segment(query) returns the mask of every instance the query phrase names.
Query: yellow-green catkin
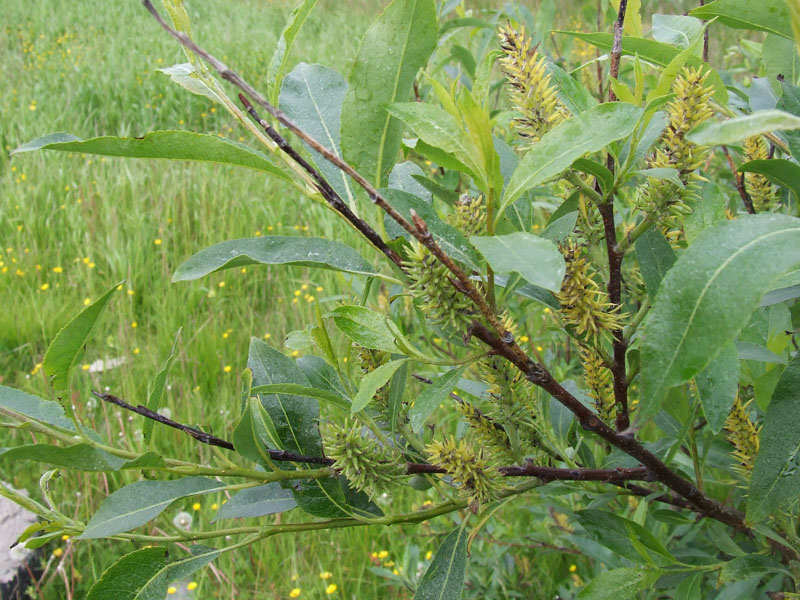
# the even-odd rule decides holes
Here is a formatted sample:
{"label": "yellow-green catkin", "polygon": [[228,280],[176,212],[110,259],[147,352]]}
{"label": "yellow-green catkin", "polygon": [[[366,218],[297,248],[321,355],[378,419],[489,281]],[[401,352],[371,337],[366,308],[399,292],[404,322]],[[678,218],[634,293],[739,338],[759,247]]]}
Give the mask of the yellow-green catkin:
{"label": "yellow-green catkin", "polygon": [[[747,172],[745,175],[745,180],[746,188],[752,200],[754,208],[758,212],[767,212],[776,207],[778,198],[776,190],[769,180],[763,174]],[[745,140],[744,147],[745,158],[749,161],[756,160],[769,160],[769,149],[765,139],[761,136],[753,136]]]}
{"label": "yellow-green catkin", "polygon": [[613,420],[615,413],[615,402],[611,372],[598,352],[589,346],[580,345],[580,357],[584,372],[584,380],[588,390],[588,394],[592,399],[598,415],[608,424]]}
{"label": "yellow-green catkin", "polygon": [[[389,361],[391,355],[387,352],[358,346],[358,355],[359,365],[362,375],[367,375],[375,370],[382,365]],[[384,410],[388,408],[388,404],[389,384],[386,384],[377,390],[373,400],[372,405]]]}
{"label": "yellow-green catkin", "polygon": [[347,419],[341,424],[330,424],[324,428],[324,445],[327,456],[334,460],[333,468],[347,478],[353,488],[366,493],[371,499],[387,491],[389,487],[405,474],[405,465],[396,451],[362,431],[362,427],[358,422]]}
{"label": "yellow-green catkin", "polygon": [[647,160],[648,169],[667,168],[677,169],[683,188],[667,180],[650,178],[641,190],[637,200],[637,206],[651,218],[659,220],[667,231],[680,229],[680,219],[691,211],[687,202],[698,197],[697,182],[704,180],[696,171],[701,167],[709,152],[709,148],[697,146],[684,137],[689,130],[711,117],[713,113],[710,103],[714,88],[705,85],[708,74],[701,69],[684,68],[674,81],[672,91],[676,96],[665,106],[669,121],[656,152]]}
{"label": "yellow-green catkin", "polygon": [[754,462],[759,450],[759,430],[750,418],[748,408],[752,400],[743,404],[738,395],[725,423],[726,439],[735,447],[731,454],[740,464],[735,468],[748,477],[752,470]]}
{"label": "yellow-green catkin", "polygon": [[520,135],[533,143],[537,141],[546,133],[569,116],[568,112],[558,99],[556,87],[551,84],[551,77],[547,72],[545,57],[540,55],[536,49],[531,47],[531,39],[525,35],[524,26],[517,32],[509,25],[499,31],[501,49],[505,52],[500,61],[511,87],[510,99],[513,109],[523,115],[513,121]]}
{"label": "yellow-green catkin", "polygon": [[504,429],[469,402],[463,401],[457,403],[457,407],[466,420],[478,440],[492,455],[506,462],[514,462],[515,458],[508,436]]}
{"label": "yellow-green catkin", "polygon": [[450,281],[453,276],[447,268],[443,265],[418,241],[412,239],[409,260],[405,263],[410,284],[410,291],[419,303],[420,308],[431,323],[445,326],[462,333],[468,328],[477,313],[470,299],[462,292],[456,289]]}
{"label": "yellow-green catkin", "polygon": [[455,222],[455,226],[466,236],[478,235],[484,232],[486,217],[486,208],[483,201],[483,197],[480,195],[474,198],[464,193],[456,203]]}
{"label": "yellow-green catkin", "polygon": [[431,463],[445,470],[462,493],[469,498],[470,502],[477,505],[495,499],[504,487],[502,483],[500,474],[490,462],[482,448],[475,448],[462,438],[459,442],[445,437],[443,441],[435,441],[427,445],[425,450]]}
{"label": "yellow-green catkin", "polygon": [[582,247],[573,240],[569,240],[560,247],[566,262],[566,272],[560,292],[555,295],[561,305],[561,314],[567,324],[573,327],[578,335],[584,337],[596,345],[600,338],[608,336],[621,329],[625,316],[619,313],[619,309],[610,303],[607,293],[601,289],[593,277],[592,267],[584,253]]}

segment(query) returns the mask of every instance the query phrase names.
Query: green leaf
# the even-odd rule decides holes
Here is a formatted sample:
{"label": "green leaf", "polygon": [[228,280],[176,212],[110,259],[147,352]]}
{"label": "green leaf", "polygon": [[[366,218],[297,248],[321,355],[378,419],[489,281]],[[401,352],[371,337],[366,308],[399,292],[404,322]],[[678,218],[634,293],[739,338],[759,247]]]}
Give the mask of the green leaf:
{"label": "green leaf", "polygon": [[[643,60],[665,68],[679,52],[676,47],[647,39],[628,36],[622,36],[622,55],[633,56],[637,55]],[[604,51],[611,51],[613,43],[613,34],[597,32],[593,33],[587,33],[564,31],[554,31],[553,33],[563,34],[578,38]]]}
{"label": "green leaf", "polygon": [[236,494],[220,507],[212,522],[232,518],[251,518],[285,512],[298,506],[290,490],[281,487],[278,482],[271,482],[266,484],[244,489]]}
{"label": "green leaf", "polygon": [[[392,207],[400,213],[406,220],[411,221],[411,210],[415,211],[424,222],[438,244],[446,254],[474,270],[478,270],[479,257],[462,233],[457,229],[442,221],[435,212],[434,208],[423,200],[405,192],[393,189],[381,189],[380,191]],[[385,214],[384,220],[388,236],[395,237],[402,236],[410,239],[410,235]]]}
{"label": "green leaf", "polygon": [[158,69],[157,71],[167,75],[170,79],[190,92],[194,94],[206,97],[216,103],[225,104],[218,94],[202,80],[194,66],[190,63],[179,63],[166,68]]}
{"label": "green leaf", "polygon": [[377,275],[373,267],[352,248],[342,243],[321,238],[267,236],[226,241],[209,247],[194,255],[179,266],[172,278],[172,282],[194,280],[217,271],[254,264],[263,264],[296,265],[320,268],[363,275]]}
{"label": "green leaf", "polygon": [[599,510],[591,509],[576,512],[579,522],[595,540],[620,555],[636,563],[640,563],[643,557],[648,563],[670,564],[676,560],[657,538],[645,528],[634,521],[622,517],[610,512]]}
{"label": "green leaf", "polygon": [[710,20],[716,18],[718,22],[732,28],[762,31],[774,33],[787,38],[792,39],[791,21],[786,3],[782,0],[765,0],[755,3],[750,0],[717,0],[689,11],[689,16],[705,20]]}
{"label": "green leaf", "polygon": [[686,134],[686,138],[697,145],[706,146],[732,144],[750,137],[778,130],[785,130],[800,129],[800,118],[784,111],[773,109],[754,112],[749,115],[734,118],[723,121],[707,121],[695,127]]}
{"label": "green leaf", "polygon": [[646,418],[656,413],[668,388],[686,382],[702,371],[727,343],[735,339],[747,322],[763,296],[780,276],[800,264],[800,220],[782,215],[748,215],[735,220],[718,224],[699,235],[697,239],[680,257],[664,278],[651,310],[643,326],[641,346],[642,370],[645,403],[639,408],[639,418]]}
{"label": "green leaf", "polygon": [[66,415],[62,406],[57,402],[49,401],[16,389],[0,385],[0,409],[6,409],[32,420],[70,431],[75,431],[74,423]]}
{"label": "green leaf", "polygon": [[[153,412],[157,412],[160,406],[165,386],[168,373],[177,355],[177,347],[181,332],[180,328],[175,336],[170,354],[161,371],[157,374],[152,383],[150,388],[146,407]],[[145,443],[145,448],[149,448],[152,443],[152,433],[155,421],[146,417],[142,428],[142,432]]]}
{"label": "green leaf", "polygon": [[800,421],[796,418],[800,407],[800,356],[796,356],[783,371],[773,394],[765,416],[763,430],[760,434],[761,446],[755,462],[750,485],[746,512],[748,524],[761,521],[795,501],[800,491]]}
{"label": "green leaf", "polygon": [[[270,417],[283,448],[288,451],[309,456],[323,456],[321,437],[318,429],[319,405],[316,399],[304,396],[267,394],[258,394],[262,405]],[[250,344],[248,359],[248,366],[253,373],[253,387],[274,384],[298,384],[309,388],[311,384],[295,362],[257,338],[253,337]]]}
{"label": "green leaf", "polygon": [[724,346],[720,352],[696,378],[696,386],[706,420],[713,433],[717,435],[724,425],[737,394],[738,388],[740,365],[738,352],[736,346],[732,341]]}
{"label": "green leaf", "polygon": [[435,379],[432,384],[424,388],[422,392],[415,399],[408,412],[410,419],[410,426],[415,433],[420,431],[428,418],[449,394],[457,384],[464,370],[464,366],[446,372]]}
{"label": "green leaf", "polygon": [[168,551],[162,547],[148,547],[132,552],[110,566],[92,586],[85,600],[163,600],[167,595],[168,583],[185,578],[195,571],[216,559],[224,550],[197,545],[191,548],[191,554],[170,561]]}
{"label": "green leaf", "polygon": [[459,122],[445,110],[429,104],[414,102],[393,104],[386,107],[387,112],[404,122],[419,138],[429,145],[454,155],[461,162],[467,166],[474,176],[480,180],[480,187],[485,187],[487,174],[485,169],[475,161],[479,153],[478,148]]}
{"label": "green leaf", "polygon": [[327,389],[320,389],[316,387],[285,383],[277,384],[254,386],[251,391],[254,394],[279,394],[297,396],[302,396],[316,399],[346,410],[350,408],[349,400],[345,398],[337,391],[331,391]]}
{"label": "green leaf", "polygon": [[774,183],[783,186],[792,191],[797,199],[800,199],[800,165],[785,159],[770,159],[768,160],[756,160],[747,162],[741,165],[738,170],[741,172],[759,173],[765,176]]}
{"label": "green leaf", "polygon": [[740,360],[746,360],[777,364],[786,364],[786,360],[773,352],[766,347],[752,342],[737,341],[735,344],[737,349],[737,355]]}
{"label": "green leaf", "polygon": [[[347,89],[347,83],[339,73],[327,67],[300,63],[284,79],[280,93],[280,108],[293,122],[338,157],[342,158],[340,144],[340,126],[342,106]],[[321,174],[353,211],[357,212],[355,192],[347,175],[307,145],[306,146]]]}
{"label": "green leaf", "polygon": [[249,460],[271,470],[274,468],[268,450],[269,448],[283,450],[283,443],[269,415],[263,407],[257,398],[248,398],[242,416],[233,433],[232,442],[237,453]]}
{"label": "green leaf", "polygon": [[395,372],[390,381],[390,386],[388,402],[388,408],[390,424],[390,430],[393,435],[396,433],[397,423],[397,419],[402,407],[403,396],[406,388],[408,371],[408,363],[405,363]]}
{"label": "green leaf", "polygon": [[[776,105],[777,109],[786,111],[796,116],[800,116],[800,88],[785,81],[781,81],[782,94]],[[800,131],[786,131],[782,134],[786,140],[793,157],[797,158],[800,154]],[[800,17],[800,7],[797,12]],[[797,38],[800,39],[800,34]]]}
{"label": "green leaf", "polygon": [[366,407],[380,388],[387,384],[399,367],[406,363],[408,359],[400,359],[391,361],[382,365],[362,378],[358,391],[351,406],[351,414],[354,414]]}
{"label": "green leaf", "polygon": [[278,105],[278,100],[287,67],[290,50],[297,35],[316,4],[318,0],[302,0],[300,4],[294,9],[287,20],[279,38],[277,46],[272,56],[267,69],[267,79],[270,103],[274,105]]}
{"label": "green leaf", "polygon": [[[539,287],[528,284],[514,287],[514,293],[535,301],[553,310],[560,310],[560,305],[557,300],[551,292]],[[505,276],[495,276],[495,285],[502,287],[506,287],[509,278]]]}
{"label": "green leaf", "polygon": [[694,39],[701,33],[703,26],[702,22],[695,18],[679,15],[654,14],[652,18],[652,28],[651,32],[653,37],[656,41],[677,46],[682,49],[689,47]]}
{"label": "green leaf", "polygon": [[546,66],[547,72],[551,75],[553,83],[557,86],[557,96],[560,100],[572,114],[577,114],[585,111],[597,105],[597,101],[585,87],[573,77],[554,63],[548,61]]}
{"label": "green leaf", "polygon": [[395,336],[387,324],[387,317],[382,314],[361,306],[351,305],[338,306],[327,315],[333,318],[337,327],[351,339],[358,344],[367,348],[389,352],[401,353],[401,350],[397,347]]}
{"label": "green leaf", "polygon": [[84,309],[61,329],[49,346],[43,360],[43,370],[51,379],[53,387],[56,391],[67,390],[70,372],[84,348],[90,336],[94,330],[105,307],[119,284],[116,284],[107,291],[97,300]]}
{"label": "green leaf", "polygon": [[765,574],[778,572],[786,575],[791,576],[779,563],[768,557],[753,554],[737,557],[730,561],[726,562],[720,571],[719,578],[720,584],[723,584],[755,577],[763,577]]}
{"label": "green leaf", "polygon": [[350,399],[336,370],[321,358],[313,355],[308,355],[296,359],[296,364],[306,376],[314,388],[330,392],[336,394],[343,400],[349,403]]}
{"label": "green leaf", "polygon": [[409,98],[413,81],[419,69],[426,65],[438,39],[438,26],[434,0],[393,0],[371,26],[362,40],[349,79],[349,87],[342,109],[342,147],[345,159],[360,172],[376,187],[383,187],[393,166],[401,144],[402,124],[385,111],[384,105],[405,101]]}
{"label": "green leaf", "polygon": [[587,586],[583,588],[577,596],[578,600],[626,600],[635,596],[639,592],[650,588],[662,574],[659,570],[624,567],[603,572],[589,582]]}
{"label": "green leaf", "polygon": [[573,164],[573,168],[577,170],[593,176],[597,179],[604,194],[608,194],[612,189],[614,185],[614,176],[608,168],[592,160],[580,158]]}
{"label": "green leaf", "polygon": [[108,537],[134,529],[149,522],[160,514],[175,500],[194,495],[218,492],[225,488],[226,484],[206,478],[193,476],[171,481],[147,480],[135,482],[116,491],[106,498],[88,522],[84,531],[77,539],[92,539]]}
{"label": "green leaf", "polygon": [[541,184],[562,173],[576,160],[585,154],[601,150],[609,143],[629,136],[633,131],[643,111],[637,107],[619,102],[598,105],[563,122],[544,135],[541,139],[521,160],[506,188],[500,209],[500,213],[512,202],[521,196],[524,191]]}
{"label": "green leaf", "polygon": [[125,465],[126,460],[97,449],[88,444],[77,444],[65,447],[42,444],[33,444],[0,449],[0,459],[21,460],[30,460],[54,466],[86,471],[116,471]]}
{"label": "green leaf", "polygon": [[33,140],[15,149],[12,154],[44,149],[70,152],[134,158],[188,160],[219,163],[249,168],[269,173],[279,178],[288,180],[288,176],[274,164],[268,156],[243,144],[212,135],[177,130],[175,131],[154,131],[137,138],[129,138],[106,136],[82,140],[70,134],[56,133]]}
{"label": "green leaf", "polygon": [[461,598],[467,561],[466,548],[468,535],[463,525],[449,533],[438,549],[431,563],[420,581],[413,600],[457,600]]}
{"label": "green leaf", "polygon": [[554,242],[525,232],[517,232],[501,236],[471,236],[470,241],[484,257],[497,274],[517,272],[530,284],[556,292],[560,290],[566,269],[564,258]]}
{"label": "green leaf", "polygon": [[648,295],[651,299],[655,298],[657,292],[664,277],[676,260],[674,251],[662,233],[652,227],[641,235],[635,244],[636,253],[641,273]]}

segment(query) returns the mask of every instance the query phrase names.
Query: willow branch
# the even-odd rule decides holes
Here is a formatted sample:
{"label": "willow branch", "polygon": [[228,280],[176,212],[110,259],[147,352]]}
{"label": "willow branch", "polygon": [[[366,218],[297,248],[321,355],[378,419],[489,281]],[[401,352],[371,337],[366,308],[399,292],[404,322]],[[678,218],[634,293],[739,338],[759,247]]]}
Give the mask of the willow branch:
{"label": "willow branch", "polygon": [[746,209],[749,214],[757,214],[751,198],[744,185],[744,175],[738,172],[734,162],[726,146],[722,145],[722,149],[731,170],[735,182],[736,188],[741,198]]}
{"label": "willow branch", "polygon": [[[741,512],[717,502],[704,494],[690,482],[675,472],[626,432],[618,432],[604,424],[600,418],[557,382],[546,368],[535,362],[515,343],[512,335],[505,331],[483,296],[475,287],[468,277],[437,245],[419,217],[413,214],[413,225],[392,208],[376,189],[353,168],[298,127],[282,112],[267,102],[258,92],[220,61],[198,46],[187,36],[170,28],[148,0],[143,0],[144,5],[164,29],[184,46],[194,52],[220,73],[221,77],[247,94],[252,100],[329,161],[349,176],[366,191],[371,201],[382,208],[389,216],[430,250],[456,277],[451,282],[474,301],[495,332],[490,331],[483,323],[474,322],[469,332],[492,348],[494,353],[505,358],[520,369],[529,381],[546,391],[575,415],[584,429],[592,432],[637,460],[652,474],[653,478],[688,500],[698,511],[740,530],[751,531],[744,523],[744,516]],[[615,26],[615,46],[618,52],[612,52],[612,64],[614,54],[621,55],[621,40],[626,0],[621,0],[621,17]]]}
{"label": "willow branch", "polygon": [[[617,19],[614,24],[614,35],[611,55],[610,60],[610,77],[615,79],[618,78],[620,62],[622,51],[622,38],[627,5],[627,0],[620,0],[620,2]],[[609,84],[609,101],[612,102],[618,100],[612,88]]]}

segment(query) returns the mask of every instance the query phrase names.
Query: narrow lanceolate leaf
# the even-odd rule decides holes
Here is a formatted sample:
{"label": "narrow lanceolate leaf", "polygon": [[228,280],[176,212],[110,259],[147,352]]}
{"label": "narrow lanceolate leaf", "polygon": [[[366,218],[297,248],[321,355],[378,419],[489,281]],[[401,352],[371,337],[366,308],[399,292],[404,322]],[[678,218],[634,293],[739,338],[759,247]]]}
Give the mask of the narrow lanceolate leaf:
{"label": "narrow lanceolate leaf", "polygon": [[248,398],[242,416],[233,433],[232,442],[237,453],[246,458],[268,469],[272,468],[269,448],[283,450],[283,444],[271,419],[258,398]]}
{"label": "narrow lanceolate leaf", "polygon": [[762,31],[773,33],[787,38],[792,39],[791,21],[785,0],[764,0],[756,3],[749,0],[718,0],[691,10],[688,14],[699,19],[710,20],[716,18],[718,22],[732,28]]}
{"label": "narrow lanceolate leaf", "polygon": [[216,244],[199,252],[180,265],[173,276],[172,282],[194,280],[217,271],[254,264],[279,265],[299,265],[366,275],[376,275],[373,267],[352,248],[342,243],[321,238],[269,236],[263,237],[232,240]]}
{"label": "narrow lanceolate leaf", "polygon": [[250,518],[285,512],[297,506],[290,490],[284,488],[277,482],[271,482],[267,484],[245,489],[236,494],[220,507],[212,522],[232,518]]}
{"label": "narrow lanceolate leaf", "polygon": [[626,600],[635,596],[639,592],[650,588],[661,575],[660,570],[624,567],[603,572],[592,580],[577,596],[578,600]]}
{"label": "narrow lanceolate leaf", "polygon": [[70,372],[82,352],[85,345],[96,326],[105,307],[119,284],[112,287],[97,300],[82,311],[61,329],[48,348],[43,361],[43,370],[51,379],[52,385],[56,391],[62,391],[67,389]]}
{"label": "narrow lanceolate leaf", "polygon": [[732,144],[750,137],[779,130],[787,130],[800,129],[800,117],[776,109],[757,111],[749,115],[734,118],[723,121],[707,121],[689,131],[686,135],[687,139],[696,144],[706,146]]}
{"label": "narrow lanceolate leaf", "polygon": [[467,561],[466,548],[468,535],[463,526],[455,529],[445,538],[420,582],[414,597],[415,600],[457,600],[461,598]]}
{"label": "narrow lanceolate leaf", "polygon": [[646,290],[651,300],[655,297],[662,280],[674,263],[676,259],[674,251],[664,236],[655,229],[651,228],[642,235],[635,243],[635,248]]}
{"label": "narrow lanceolate leaf", "polygon": [[148,133],[141,137],[128,138],[108,136],[82,140],[70,134],[56,133],[33,140],[15,149],[12,154],[43,149],[110,156],[137,158],[185,160],[212,162],[244,167],[267,172],[277,177],[287,179],[287,175],[271,162],[268,156],[243,144],[212,135],[177,130],[175,131],[156,131]]}
{"label": "narrow lanceolate leaf", "polygon": [[525,232],[517,232],[506,235],[498,236],[471,236],[470,241],[478,250],[497,274],[517,272],[529,283],[538,287],[558,292],[561,288],[566,268],[563,256],[554,242]]}
{"label": "narrow lanceolate leaf", "polygon": [[739,171],[757,173],[764,175],[772,182],[785,187],[793,191],[797,199],[800,199],[800,165],[785,159],[771,159],[767,160],[756,160],[747,162],[739,167]]}
{"label": "narrow lanceolate leaf", "polygon": [[289,53],[293,44],[294,40],[316,4],[318,0],[302,0],[289,17],[279,39],[267,69],[267,81],[269,88],[269,97],[271,104],[277,105],[282,83],[288,62]]}
{"label": "narrow lanceolate leaf", "polygon": [[596,105],[597,101],[587,89],[572,76],[552,62],[547,62],[547,70],[557,87],[557,95],[559,99],[568,109],[571,113],[576,114],[584,111]]}
{"label": "narrow lanceolate leaf", "polygon": [[181,479],[168,481],[149,480],[137,482],[126,486],[113,493],[104,500],[97,511],[90,519],[80,539],[102,538],[125,532],[145,524],[160,514],[175,500],[189,496],[220,491],[226,484],[203,477],[186,477]]}
{"label": "narrow lanceolate leaf", "polygon": [[39,462],[53,466],[85,471],[99,471],[110,472],[125,468],[143,468],[160,466],[164,464],[162,459],[153,453],[146,453],[137,459],[129,460],[116,456],[87,444],[82,443],[69,446],[57,446],[42,444],[23,445],[4,449],[0,447],[0,460],[4,459],[13,461],[28,460]]}
{"label": "narrow lanceolate leaf", "polygon": [[379,389],[388,383],[394,374],[408,359],[398,359],[382,365],[362,378],[359,389],[355,397],[351,406],[351,414],[355,414],[367,406]]}
{"label": "narrow lanceolate leaf", "polygon": [[754,523],[762,520],[794,501],[800,493],[800,421],[796,418],[800,407],[800,357],[795,357],[784,370],[779,380],[766,413],[763,430],[760,435],[761,445],[754,467],[749,490],[746,514],[748,522]]}
{"label": "narrow lanceolate leaf", "polygon": [[413,404],[409,410],[410,424],[413,431],[416,432],[420,431],[428,417],[432,414],[442,401],[451,393],[458,382],[464,370],[463,367],[446,372],[438,377],[417,396]]}
{"label": "narrow lanceolate leaf", "polygon": [[342,111],[342,147],[345,159],[377,187],[384,186],[401,144],[402,124],[383,109],[385,105],[409,100],[413,81],[419,69],[425,65],[437,42],[438,28],[434,0],[393,0],[372,25],[362,40],[349,79],[349,87]]}
{"label": "narrow lanceolate leaf", "polygon": [[198,74],[194,66],[190,63],[183,63],[156,70],[167,75],[174,82],[183,87],[188,91],[194,94],[204,96],[216,103],[223,103],[223,101],[217,93],[212,89],[206,83]]}
{"label": "narrow lanceolate leaf", "polygon": [[[167,376],[177,355],[177,346],[180,336],[181,330],[179,329],[175,336],[170,354],[161,371],[157,374],[152,383],[149,392],[147,404],[147,408],[154,412],[158,411],[166,384]],[[152,433],[155,421],[151,419],[145,419],[142,428],[142,432],[146,447],[150,447],[152,440]]]}
{"label": "narrow lanceolate leaf", "polygon": [[[327,67],[300,63],[286,76],[281,87],[279,105],[292,121],[341,159],[340,138],[341,111],[347,89],[347,83],[339,73]],[[312,149],[306,146],[320,172],[352,210],[356,210],[356,197],[348,176]]]}
{"label": "narrow lanceolate leaf", "polygon": [[598,105],[570,118],[547,133],[524,157],[517,167],[506,189],[501,206],[501,211],[517,199],[527,190],[543,183],[565,171],[573,162],[585,154],[600,150],[610,143],[630,135],[642,113],[641,109],[632,105],[619,102]]}
{"label": "narrow lanceolate leaf", "polygon": [[197,545],[192,547],[191,554],[170,560],[168,551],[162,547],[148,547],[130,553],[115,563],[104,572],[100,579],[95,582],[87,595],[85,600],[162,600],[167,597],[168,583],[185,578],[198,569],[208,564],[222,554],[224,550]]}
{"label": "narrow lanceolate leaf", "polygon": [[16,389],[0,385],[0,409],[4,409],[22,417],[71,431],[75,430],[74,424],[66,415],[62,406],[57,402],[49,401]]}
{"label": "narrow lanceolate leaf", "polygon": [[724,346],[720,352],[696,378],[695,383],[705,417],[713,433],[717,433],[722,429],[738,392],[740,365],[738,352],[735,343],[730,342]]}
{"label": "narrow lanceolate leaf", "polygon": [[642,330],[641,354],[644,397],[639,413],[640,419],[656,414],[667,389],[690,380],[702,371],[724,346],[736,338],[763,297],[779,277],[800,264],[800,219],[779,215],[748,215],[733,221],[723,222],[701,233],[665,276]]}

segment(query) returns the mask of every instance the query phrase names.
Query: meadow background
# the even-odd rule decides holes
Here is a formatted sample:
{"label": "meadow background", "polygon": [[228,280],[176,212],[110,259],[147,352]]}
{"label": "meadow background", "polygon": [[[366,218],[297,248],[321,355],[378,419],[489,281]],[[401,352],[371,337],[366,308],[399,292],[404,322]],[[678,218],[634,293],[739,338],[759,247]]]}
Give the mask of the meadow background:
{"label": "meadow background", "polygon": [[[137,405],[146,397],[148,381],[162,368],[179,327],[183,331],[164,404],[175,419],[228,437],[239,416],[239,377],[246,364],[249,338],[256,335],[282,349],[286,334],[312,319],[318,304],[323,311],[356,292],[344,277],[313,270],[260,267],[226,271],[195,282],[170,284],[171,274],[182,261],[201,249],[227,239],[274,234],[336,238],[356,247],[371,261],[380,257],[321,206],[313,205],[288,186],[250,170],[180,162],[130,160],[45,152],[8,156],[15,147],[47,133],[62,131],[86,138],[101,135],[141,135],[151,130],[186,129],[253,143],[225,112],[175,85],[155,69],[186,61],[179,47],[161,31],[136,0],[80,0],[61,4],[46,0],[4,0],[0,38],[0,270],[0,382],[48,398],[53,396],[40,364],[49,342],[70,317],[115,283],[125,281],[89,345],[74,379],[76,413],[105,437],[125,447],[138,447],[142,420],[94,401],[89,390],[107,390]],[[440,528],[426,525],[404,529],[366,528],[277,537],[243,551],[229,554],[176,588],[176,596],[223,598],[286,598],[297,587],[301,598],[410,598],[410,593],[367,570],[371,567],[414,569],[438,543]],[[257,87],[264,88],[266,68],[293,3],[281,0],[196,0],[190,4],[195,37]],[[321,0],[295,42],[290,62],[318,62],[348,74],[359,40],[384,3],[376,0]],[[46,573],[34,594],[40,598],[80,598],[111,562],[131,549],[103,542],[77,544],[65,539],[42,549]],[[514,570],[526,583],[521,598],[548,593],[559,582],[579,578],[581,560],[553,549],[531,545],[505,553],[506,563],[488,566]],[[63,512],[85,520],[101,499],[132,476],[65,473],[53,484]],[[166,455],[200,461],[214,460],[213,452],[176,431],[158,428],[155,446]],[[224,498],[206,497],[170,508],[162,521],[168,521],[181,509],[193,515],[194,527],[208,529],[216,507]],[[35,490],[39,469],[26,462],[0,466],[4,481]],[[569,26],[583,2],[557,1],[560,25]],[[524,531],[537,514],[512,514],[502,525]],[[647,14],[662,9],[679,12],[690,2],[644,2]],[[503,4],[466,2],[469,8]],[[109,370],[108,360],[123,362]],[[8,432],[0,429],[0,447]]]}

